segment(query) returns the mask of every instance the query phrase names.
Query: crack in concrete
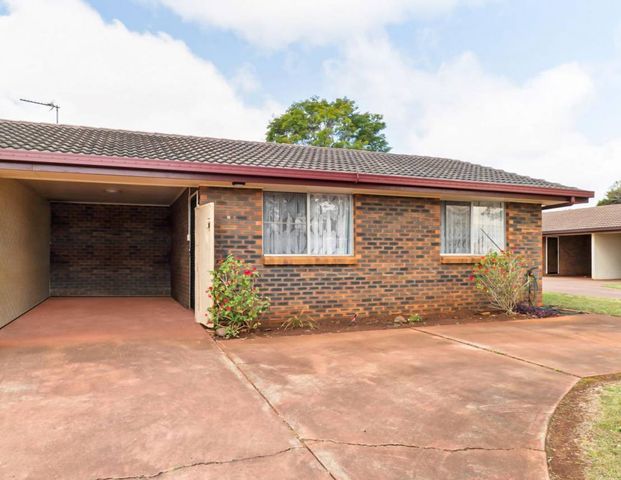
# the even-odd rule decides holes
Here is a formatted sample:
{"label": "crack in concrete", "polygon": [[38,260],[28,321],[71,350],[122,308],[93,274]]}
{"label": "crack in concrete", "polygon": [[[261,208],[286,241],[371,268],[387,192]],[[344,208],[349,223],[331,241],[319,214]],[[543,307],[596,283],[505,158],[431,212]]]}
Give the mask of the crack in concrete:
{"label": "crack in concrete", "polygon": [[397,443],[383,443],[375,444],[351,442],[340,441],[329,439],[320,439],[304,438],[304,442],[325,443],[329,443],[339,445],[355,446],[372,448],[391,447],[400,447],[424,450],[431,450],[449,453],[455,453],[471,451],[489,451],[493,452],[498,451],[530,451],[544,453],[545,449],[540,449],[528,447],[514,447],[504,448],[500,447],[496,448],[486,447],[464,447],[451,449],[439,447]]}
{"label": "crack in concrete", "polygon": [[[329,475],[333,480],[337,480],[334,475],[307,443],[327,443],[368,448],[406,448],[431,451],[437,451],[447,453],[458,453],[472,451],[507,452],[528,451],[546,454],[546,450],[528,447],[509,447],[505,448],[477,447],[478,446],[456,448],[452,449],[432,446],[396,443],[387,443],[373,444],[348,442],[326,439],[303,438],[270,401],[259,388],[239,366],[249,364],[245,362],[238,363],[215,341],[217,347],[223,355],[237,371],[241,376],[260,396],[277,416],[286,425],[299,441],[302,446],[292,448],[305,448]],[[452,342],[462,344],[477,349],[502,356],[576,378],[582,378],[577,375],[498,351],[454,338],[422,330],[411,326],[411,330]],[[136,478],[155,478],[153,477],[126,477],[128,478],[96,479],[100,480],[130,480]]]}
{"label": "crack in concrete", "polygon": [[569,376],[580,379],[582,377],[578,375],[553,367],[545,365],[529,360],[506,353],[495,350],[494,349],[469,342],[437,333],[430,332],[416,327],[411,327],[411,330],[449,341],[465,345],[477,349],[522,362]]}
{"label": "crack in concrete", "polygon": [[241,458],[237,458],[229,460],[217,461],[201,461],[172,467],[168,469],[152,474],[112,477],[97,477],[96,480],[126,480],[149,479],[161,477],[163,475],[181,470],[202,466],[231,464],[258,459],[268,458],[280,455],[298,449],[305,448],[301,446],[296,446],[281,450],[273,453]]}
{"label": "crack in concrete", "polygon": [[326,465],[325,465],[313,451],[303,440],[300,435],[295,429],[278,410],[267,397],[259,388],[229,355],[226,351],[217,341],[213,340],[216,346],[223,355],[239,373],[260,396],[279,419],[285,424],[300,443],[327,473],[333,480],[338,480]]}

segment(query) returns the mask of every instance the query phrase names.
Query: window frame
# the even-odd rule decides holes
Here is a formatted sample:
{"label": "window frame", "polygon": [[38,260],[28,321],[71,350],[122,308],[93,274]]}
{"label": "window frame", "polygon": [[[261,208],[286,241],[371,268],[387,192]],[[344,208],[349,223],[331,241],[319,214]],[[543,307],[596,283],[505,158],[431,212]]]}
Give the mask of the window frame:
{"label": "window frame", "polygon": [[[506,219],[506,203],[502,201],[474,200],[441,200],[441,207],[440,246],[440,253],[442,257],[484,257],[486,253],[474,253],[473,250],[473,214],[474,204],[477,203],[499,204],[502,209],[502,249],[506,249],[506,245],[507,233],[506,228],[507,224]],[[470,244],[469,253],[449,253],[445,252],[445,237],[446,207],[447,204],[468,204],[470,208],[469,226],[470,228]]]}
{"label": "window frame", "polygon": [[[355,230],[354,226],[355,222],[355,216],[353,194],[345,193],[321,192],[314,191],[312,192],[301,192],[278,190],[264,190],[262,197],[262,219],[261,223],[262,233],[262,254],[264,258],[277,258],[281,257],[294,259],[295,258],[311,259],[315,258],[324,259],[355,258]],[[291,254],[279,253],[266,253],[265,250],[265,204],[265,193],[300,194],[305,194],[306,198],[306,253],[295,253]],[[311,213],[311,195],[335,195],[348,197],[350,212],[350,218],[349,231],[351,247],[350,253],[340,254],[316,254],[310,253],[311,223],[310,213]]]}

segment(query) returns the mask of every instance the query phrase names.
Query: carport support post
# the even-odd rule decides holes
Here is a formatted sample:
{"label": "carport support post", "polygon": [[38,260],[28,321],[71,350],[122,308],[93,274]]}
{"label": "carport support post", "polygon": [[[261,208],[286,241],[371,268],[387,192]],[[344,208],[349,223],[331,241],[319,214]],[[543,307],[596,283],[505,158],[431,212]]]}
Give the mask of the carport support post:
{"label": "carport support post", "polygon": [[214,256],[214,215],[215,207],[214,203],[208,203],[195,207],[195,317],[196,322],[206,325],[210,321],[209,310],[212,304],[212,300],[209,294],[209,289],[212,284],[212,272],[214,268],[215,261]]}
{"label": "carport support post", "polygon": [[591,248],[591,278],[593,279],[597,275],[595,269],[596,269],[595,258],[595,246],[594,242],[595,242],[594,234],[592,233],[590,234],[591,240],[590,246]]}

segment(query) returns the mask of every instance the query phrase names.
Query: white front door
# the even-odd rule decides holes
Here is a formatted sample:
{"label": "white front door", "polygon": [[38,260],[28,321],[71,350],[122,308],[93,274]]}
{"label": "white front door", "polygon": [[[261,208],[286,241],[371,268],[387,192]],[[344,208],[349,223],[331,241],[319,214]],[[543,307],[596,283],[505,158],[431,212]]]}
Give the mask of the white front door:
{"label": "white front door", "polygon": [[212,304],[212,300],[209,295],[209,289],[212,284],[212,273],[215,261],[214,256],[214,203],[209,203],[195,207],[195,316],[196,322],[206,325],[209,321],[209,308]]}

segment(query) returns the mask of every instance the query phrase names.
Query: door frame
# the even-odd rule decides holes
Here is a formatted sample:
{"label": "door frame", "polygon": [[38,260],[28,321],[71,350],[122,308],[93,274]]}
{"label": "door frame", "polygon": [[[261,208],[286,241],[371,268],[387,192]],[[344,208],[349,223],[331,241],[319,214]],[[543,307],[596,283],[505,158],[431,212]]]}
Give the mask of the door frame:
{"label": "door frame", "polygon": [[195,215],[194,208],[199,205],[199,191],[195,190],[189,189],[188,202],[188,253],[189,283],[188,302],[189,308],[194,309],[195,307]]}

